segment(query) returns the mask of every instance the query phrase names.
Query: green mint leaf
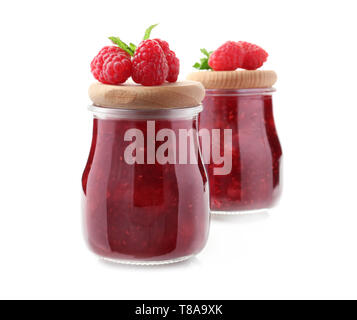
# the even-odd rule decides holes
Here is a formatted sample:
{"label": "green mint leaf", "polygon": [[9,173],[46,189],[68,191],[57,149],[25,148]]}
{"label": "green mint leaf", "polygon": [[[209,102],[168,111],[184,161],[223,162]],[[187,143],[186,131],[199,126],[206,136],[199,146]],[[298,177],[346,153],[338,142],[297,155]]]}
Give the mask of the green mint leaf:
{"label": "green mint leaf", "polygon": [[131,43],[129,45],[132,51],[135,52],[137,48],[135,44]]}
{"label": "green mint leaf", "polygon": [[145,34],[143,40],[146,40],[150,38],[151,34],[151,31],[159,24],[154,24],[156,25],[151,25],[150,27],[146,29]]}
{"label": "green mint leaf", "polygon": [[122,49],[128,53],[132,56],[134,55],[134,50],[131,48],[119,38],[117,37],[109,37],[109,38],[113,43],[117,45]]}
{"label": "green mint leaf", "polygon": [[212,69],[209,65],[208,63],[210,55],[212,54],[212,50],[211,52],[209,52],[205,49],[201,49],[201,52],[206,56],[202,58],[199,60],[201,61],[194,64],[193,67],[199,70],[210,70]]}
{"label": "green mint leaf", "polygon": [[204,70],[210,70],[211,68],[208,63],[208,59],[201,59],[201,68],[199,69]]}

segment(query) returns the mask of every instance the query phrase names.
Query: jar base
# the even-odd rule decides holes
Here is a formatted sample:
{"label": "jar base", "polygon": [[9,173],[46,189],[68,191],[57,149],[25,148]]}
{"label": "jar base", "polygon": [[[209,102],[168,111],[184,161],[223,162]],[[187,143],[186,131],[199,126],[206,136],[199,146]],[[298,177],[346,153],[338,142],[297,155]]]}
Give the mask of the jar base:
{"label": "jar base", "polygon": [[190,258],[194,257],[194,255],[191,255],[187,256],[174,259],[159,261],[148,261],[132,260],[128,260],[114,259],[100,256],[100,258],[104,260],[112,263],[128,265],[147,266],[157,266],[162,265],[173,264],[183,262],[190,259]]}
{"label": "jar base", "polygon": [[268,208],[265,208],[261,209],[246,210],[236,211],[219,211],[211,210],[211,214],[214,215],[246,215],[263,213],[267,213],[269,209]]}

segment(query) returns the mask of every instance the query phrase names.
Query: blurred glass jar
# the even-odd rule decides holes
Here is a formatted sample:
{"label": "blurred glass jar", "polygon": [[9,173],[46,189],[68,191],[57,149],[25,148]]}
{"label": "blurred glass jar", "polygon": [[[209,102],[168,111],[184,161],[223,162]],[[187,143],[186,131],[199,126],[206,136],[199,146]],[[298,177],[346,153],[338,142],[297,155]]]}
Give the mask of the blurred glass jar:
{"label": "blurred glass jar", "polygon": [[199,118],[199,128],[211,131],[217,129],[231,131],[231,144],[227,144],[222,131],[216,140],[212,138],[212,149],[218,148],[221,154],[231,157],[231,171],[227,174],[216,174],[214,170],[223,166],[214,162],[211,152],[211,159],[206,159],[208,175],[210,184],[211,212],[217,214],[237,214],[263,211],[273,207],[281,195],[281,171],[282,151],[275,125],[273,111],[272,95],[275,90],[272,86],[276,80],[276,74],[271,71],[244,71],[220,72],[219,79],[214,78],[213,86],[210,80],[217,72],[199,72],[201,77],[207,77],[200,81],[211,89],[206,89],[206,96],[203,102],[204,109]]}

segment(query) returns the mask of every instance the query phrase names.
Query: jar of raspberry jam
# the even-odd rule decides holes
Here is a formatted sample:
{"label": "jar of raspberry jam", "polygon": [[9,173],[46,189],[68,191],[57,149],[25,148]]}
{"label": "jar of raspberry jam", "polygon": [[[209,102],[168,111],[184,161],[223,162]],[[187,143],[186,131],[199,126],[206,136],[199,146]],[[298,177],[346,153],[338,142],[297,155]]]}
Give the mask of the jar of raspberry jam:
{"label": "jar of raspberry jam", "polygon": [[[202,109],[201,102],[204,96],[203,86],[199,83],[186,81],[157,87],[145,87],[132,85],[112,86],[97,83],[90,86],[90,96],[94,104],[89,108],[94,114],[92,143],[88,161],[82,178],[85,231],[87,241],[91,250],[101,257],[118,262],[132,264],[162,264],[183,261],[199,253],[205,245],[209,229],[209,187],[204,164],[200,154],[197,127],[197,118]],[[190,148],[197,151],[191,153]]]}
{"label": "jar of raspberry jam", "polygon": [[[281,171],[282,151],[274,122],[272,96],[274,91],[273,86],[277,78],[274,71],[238,71],[218,72],[210,71],[193,73],[187,78],[199,81],[206,87],[206,95],[203,103],[204,109],[199,118],[199,126],[200,130],[208,129],[211,134],[211,144],[202,145],[203,153],[207,147],[212,149],[210,156],[205,159],[210,183],[210,202],[211,212],[215,214],[232,214],[249,213],[266,210],[273,207],[281,194]],[[215,148],[219,150],[217,154],[222,155],[227,163],[218,163],[214,158]],[[215,137],[214,132],[218,128],[221,132]],[[216,170],[222,166],[226,166],[226,170]]]}

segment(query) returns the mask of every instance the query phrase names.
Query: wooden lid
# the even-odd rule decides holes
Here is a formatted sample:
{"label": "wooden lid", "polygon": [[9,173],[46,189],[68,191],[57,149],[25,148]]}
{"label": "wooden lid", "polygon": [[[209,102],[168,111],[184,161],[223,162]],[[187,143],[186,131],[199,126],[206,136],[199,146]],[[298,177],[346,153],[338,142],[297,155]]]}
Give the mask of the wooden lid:
{"label": "wooden lid", "polygon": [[202,83],[206,89],[237,89],[260,88],[270,88],[275,84],[277,80],[277,76],[274,71],[262,70],[256,70],[252,71],[244,70],[239,70],[235,71],[204,71],[194,72],[188,75],[187,79],[189,80],[198,81]]}
{"label": "wooden lid", "polygon": [[158,86],[152,86],[152,87],[133,84],[116,85],[109,85],[98,83],[93,83],[89,89],[89,95],[94,105],[103,107],[133,109],[160,109],[193,107],[200,105],[204,97],[205,93],[203,85],[201,83],[192,81],[184,81],[169,84],[169,83]]}

